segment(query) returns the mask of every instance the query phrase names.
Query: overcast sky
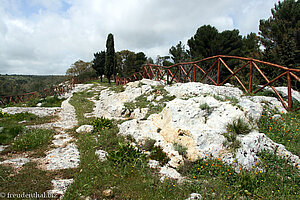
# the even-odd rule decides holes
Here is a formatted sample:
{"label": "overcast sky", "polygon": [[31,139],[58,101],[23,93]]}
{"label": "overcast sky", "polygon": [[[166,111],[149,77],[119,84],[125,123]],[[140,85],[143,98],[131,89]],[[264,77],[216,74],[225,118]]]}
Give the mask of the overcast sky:
{"label": "overcast sky", "polygon": [[109,33],[113,33],[116,51],[127,49],[136,52],[142,51],[149,57],[155,59],[157,55],[166,56],[171,46],[175,46],[180,41],[186,43],[188,39],[192,37],[200,26],[209,24],[216,27],[220,31],[238,29],[243,36],[251,32],[258,33],[259,19],[268,19],[271,15],[270,11],[278,1],[274,0],[0,0],[0,74],[33,74],[37,75],[52,74],[64,74],[71,64],[78,60],[92,61],[94,52],[105,50],[106,37]]}

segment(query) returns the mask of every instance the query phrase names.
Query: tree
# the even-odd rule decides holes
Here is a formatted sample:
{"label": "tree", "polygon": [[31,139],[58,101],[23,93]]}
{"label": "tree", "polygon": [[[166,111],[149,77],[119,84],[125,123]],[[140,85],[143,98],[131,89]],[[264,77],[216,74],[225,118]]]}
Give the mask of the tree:
{"label": "tree", "polygon": [[170,55],[171,53],[171,58],[175,64],[178,63],[186,61],[189,57],[188,53],[185,49],[185,47],[180,40],[179,43],[175,46],[177,47],[172,46],[169,50]]}
{"label": "tree", "polygon": [[259,47],[259,38],[256,34],[251,32],[251,33],[244,37],[243,37],[242,41],[243,45],[243,55],[244,57],[248,57],[258,59],[260,59],[261,55],[261,51]]}
{"label": "tree", "polygon": [[110,33],[107,38],[106,45],[106,51],[105,68],[105,75],[107,76],[109,84],[111,84],[110,79],[112,75],[116,75],[116,60],[115,56],[114,41],[113,34]]}
{"label": "tree", "polygon": [[146,63],[147,59],[146,55],[142,52],[139,52],[135,54],[136,59],[135,61],[135,65],[134,63],[135,67],[135,72],[137,72],[141,71],[142,67],[142,65]]}
{"label": "tree", "polygon": [[198,29],[195,35],[188,41],[188,45],[190,48],[190,53],[193,59],[197,60],[217,55],[232,55],[241,56],[242,48],[242,37],[237,29],[231,30],[226,30],[220,33],[218,31],[216,28],[209,25],[204,25]]}
{"label": "tree", "polygon": [[126,77],[131,75],[134,71],[134,68],[136,57],[135,53],[131,51],[127,50],[123,50],[121,51],[116,53],[117,60],[117,64],[120,72],[120,76]]}
{"label": "tree", "polygon": [[81,60],[76,61],[74,64],[72,64],[68,70],[67,69],[66,75],[69,76],[75,77],[80,75],[87,71],[91,68],[91,62],[85,62]]}
{"label": "tree", "polygon": [[96,72],[99,77],[100,75],[101,83],[102,81],[102,76],[104,75],[105,67],[105,51],[100,51],[102,52],[98,52],[94,54],[94,58],[92,68],[93,66],[93,68]]}
{"label": "tree", "polygon": [[278,2],[278,4],[275,4],[275,8],[271,10],[272,15],[269,19],[265,20],[260,20],[259,30],[260,40],[262,44],[265,48],[264,53],[264,59],[270,62],[277,63],[283,65],[287,67],[296,67],[300,65],[300,1],[292,0],[285,0],[282,2]]}

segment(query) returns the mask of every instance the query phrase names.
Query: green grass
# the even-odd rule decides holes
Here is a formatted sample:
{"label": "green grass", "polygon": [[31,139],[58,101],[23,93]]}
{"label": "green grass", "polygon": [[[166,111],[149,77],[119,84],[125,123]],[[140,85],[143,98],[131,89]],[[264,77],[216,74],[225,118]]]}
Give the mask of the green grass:
{"label": "green grass", "polygon": [[26,130],[21,134],[15,138],[15,140],[11,145],[9,148],[10,151],[28,151],[44,147],[48,145],[52,139],[53,135],[54,134],[52,130],[36,129],[29,129],[31,130]]}
{"label": "green grass", "polygon": [[243,135],[247,134],[251,132],[251,129],[249,125],[244,119],[240,118],[239,118],[235,120],[231,123],[227,124],[226,128],[227,130],[228,131],[235,134],[236,135]]}
{"label": "green grass", "polygon": [[64,102],[65,98],[59,98],[56,96],[49,96],[45,98],[41,98],[35,97],[23,102],[17,103],[10,103],[4,106],[5,107],[36,107],[38,103],[41,103],[41,107],[60,107],[63,100]]}
{"label": "green grass", "polygon": [[[3,114],[2,112],[0,119],[0,127],[3,127],[3,129],[0,133],[0,144],[10,144],[17,135],[23,133],[24,131],[24,126],[29,125],[35,125],[40,124],[47,123],[51,121],[56,117],[54,116],[39,117],[33,114],[26,112],[24,113],[17,113],[12,115],[10,114]],[[23,121],[25,122],[21,124],[18,122],[21,122]]]}
{"label": "green grass", "polygon": [[300,156],[300,133],[299,129],[300,125],[300,112],[299,110],[294,112],[288,112],[287,114],[279,113],[281,114],[281,118],[275,119],[271,117],[278,112],[270,110],[266,110],[261,117],[258,124],[259,126],[259,131],[264,133],[271,139],[275,142],[278,143],[283,144],[286,148],[286,149],[299,156]]}
{"label": "green grass", "polygon": [[187,163],[183,166],[182,166],[180,171],[189,178],[202,184],[190,186],[203,195],[204,199],[241,199],[239,198],[248,199],[299,199],[299,188],[300,178],[298,168],[290,165],[289,165],[287,161],[269,152],[262,152],[257,155],[260,157],[260,161],[257,165],[264,170],[254,170],[250,171],[240,168],[240,173],[236,173],[232,166],[223,163],[221,158],[217,158],[217,159],[210,157],[205,158],[192,163]]}
{"label": "green grass", "polygon": [[85,113],[89,113],[93,111],[94,104],[93,102],[88,100],[87,98],[90,98],[94,96],[95,95],[91,92],[88,92],[86,89],[86,91],[75,93],[73,93],[73,95],[69,102],[75,107],[76,107],[76,116],[78,120],[78,124],[81,125],[89,124],[95,119],[93,118],[85,118],[84,115]]}

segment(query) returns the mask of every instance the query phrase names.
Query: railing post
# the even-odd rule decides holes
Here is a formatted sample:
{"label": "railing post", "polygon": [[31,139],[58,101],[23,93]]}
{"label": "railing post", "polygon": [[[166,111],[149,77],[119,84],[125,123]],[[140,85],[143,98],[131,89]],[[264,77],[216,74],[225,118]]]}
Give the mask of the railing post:
{"label": "railing post", "polygon": [[169,84],[169,69],[167,69],[167,84]]}
{"label": "railing post", "polygon": [[180,64],[178,67],[179,72],[178,81],[179,82],[181,82],[180,77],[181,79],[181,73]]}
{"label": "railing post", "polygon": [[252,87],[253,73],[253,68],[252,61],[250,61],[250,70],[249,85],[249,94],[253,93],[252,92]]}
{"label": "railing post", "polygon": [[289,70],[287,74],[288,84],[288,111],[291,111],[292,109],[292,101],[291,86],[291,79],[290,72]]}
{"label": "railing post", "polygon": [[194,80],[192,81],[196,82],[196,72],[195,65],[193,65],[194,76]]}
{"label": "railing post", "polygon": [[218,66],[217,79],[217,86],[219,86],[220,80],[220,57],[218,57]]}

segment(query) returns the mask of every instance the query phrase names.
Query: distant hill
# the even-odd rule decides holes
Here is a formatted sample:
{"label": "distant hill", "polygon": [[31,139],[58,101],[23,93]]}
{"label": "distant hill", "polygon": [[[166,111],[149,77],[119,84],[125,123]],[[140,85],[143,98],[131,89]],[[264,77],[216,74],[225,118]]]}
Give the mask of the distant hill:
{"label": "distant hill", "polygon": [[62,82],[66,81],[66,77],[62,75],[61,76],[55,75],[0,75],[0,96],[7,96],[16,95],[37,91],[41,91],[52,86],[53,85],[57,85]]}

